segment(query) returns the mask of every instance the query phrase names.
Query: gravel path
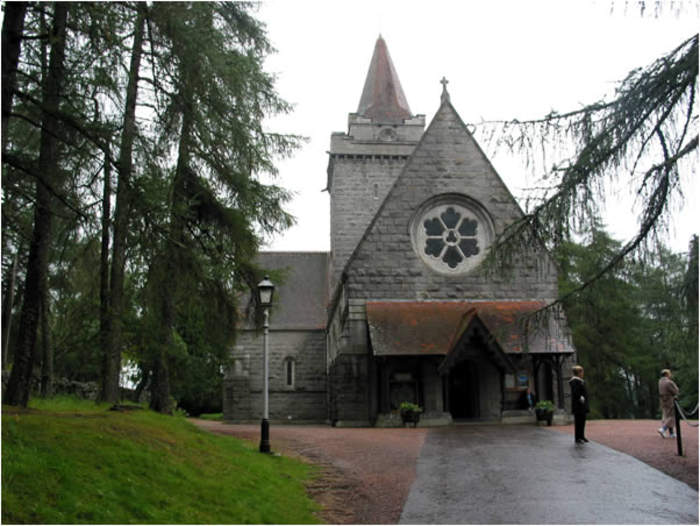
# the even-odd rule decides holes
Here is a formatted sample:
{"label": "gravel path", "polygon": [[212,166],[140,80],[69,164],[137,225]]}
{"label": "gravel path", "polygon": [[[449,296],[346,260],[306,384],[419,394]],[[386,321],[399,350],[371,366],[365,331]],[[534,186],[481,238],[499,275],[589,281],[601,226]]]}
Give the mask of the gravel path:
{"label": "gravel path", "polygon": [[[586,435],[589,439],[630,455],[689,485],[697,491],[698,487],[698,427],[691,427],[685,422],[681,423],[681,431],[684,453],[683,457],[677,456],[677,445],[675,439],[662,439],[657,432],[660,422],[655,420],[593,420],[586,423]],[[568,426],[554,426],[546,428],[559,432],[574,434],[573,424]]]}
{"label": "gravel path", "polygon": [[[327,524],[398,524],[404,503],[415,477],[417,459],[424,442],[427,430],[423,428],[382,429],[376,428],[335,428],[328,426],[271,426],[270,439],[272,451],[298,455],[321,466],[322,474],[309,488],[311,495],[324,507],[320,518]],[[192,419],[196,425],[213,432],[250,440],[257,444],[260,436],[260,425],[227,425],[217,422]]]}
{"label": "gravel path", "polygon": [[[354,429],[323,426],[285,426],[271,426],[271,444],[273,451],[301,457],[319,465],[322,473],[309,488],[310,494],[322,505],[321,519],[327,524],[395,524],[399,521],[403,507],[416,475],[416,464],[428,431],[424,428],[387,429],[369,428]],[[589,439],[632,456],[688,484],[697,491],[698,487],[698,428],[682,423],[682,433],[685,457],[677,457],[675,440],[663,439],[657,434],[658,422],[650,420],[599,420],[587,422],[586,433]],[[193,423],[209,431],[250,440],[257,445],[260,431],[259,425],[226,425],[219,422],[193,419]],[[573,426],[554,426],[542,428],[553,432],[573,434]]]}

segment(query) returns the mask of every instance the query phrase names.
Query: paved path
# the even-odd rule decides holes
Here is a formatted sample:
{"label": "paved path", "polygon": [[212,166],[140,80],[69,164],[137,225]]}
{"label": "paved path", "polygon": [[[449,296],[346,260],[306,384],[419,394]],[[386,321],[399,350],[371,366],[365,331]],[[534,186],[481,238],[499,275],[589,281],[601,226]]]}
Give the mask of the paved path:
{"label": "paved path", "polygon": [[401,524],[698,524],[698,491],[630,456],[593,442],[575,446],[572,437],[540,428],[525,426],[495,426],[460,426],[430,429],[417,462],[416,477],[402,511]]}

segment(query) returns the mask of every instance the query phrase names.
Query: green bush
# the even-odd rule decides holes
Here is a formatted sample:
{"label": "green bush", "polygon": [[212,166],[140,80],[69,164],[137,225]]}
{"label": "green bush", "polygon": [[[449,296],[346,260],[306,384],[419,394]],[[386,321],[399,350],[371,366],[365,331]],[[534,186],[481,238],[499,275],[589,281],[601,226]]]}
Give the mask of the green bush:
{"label": "green bush", "polygon": [[405,401],[400,404],[400,411],[403,412],[409,412],[420,413],[422,412],[422,408],[416,404],[409,402]]}
{"label": "green bush", "polygon": [[547,412],[554,411],[555,407],[552,401],[550,400],[542,400],[538,402],[537,402],[535,406],[536,411],[537,410],[542,410]]}

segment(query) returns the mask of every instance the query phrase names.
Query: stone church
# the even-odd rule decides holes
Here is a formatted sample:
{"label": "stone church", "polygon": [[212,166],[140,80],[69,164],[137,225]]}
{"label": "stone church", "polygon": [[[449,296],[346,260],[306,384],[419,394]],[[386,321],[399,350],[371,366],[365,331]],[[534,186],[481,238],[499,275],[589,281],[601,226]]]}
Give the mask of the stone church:
{"label": "stone church", "polygon": [[[378,37],[356,113],[349,113],[347,132],[332,132],[327,171],[327,190],[330,194],[331,252],[260,252],[258,263],[269,271],[277,286],[270,318],[270,355],[269,404],[271,421],[295,423],[325,422],[338,426],[399,425],[398,406],[405,400],[425,408],[420,425],[444,425],[456,420],[519,422],[535,420],[523,407],[524,391],[529,387],[539,399],[553,400],[560,410],[569,405],[563,386],[575,356],[564,318],[553,314],[533,329],[523,322],[557,296],[557,269],[550,255],[538,246],[516,257],[517,265],[506,275],[493,274],[480,266],[497,234],[524,214],[452,105],[444,82],[439,109],[426,129],[425,115],[412,113],[383,38]],[[258,422],[262,414],[262,332],[249,321],[240,325],[231,367],[224,379],[224,420],[231,422]]]}

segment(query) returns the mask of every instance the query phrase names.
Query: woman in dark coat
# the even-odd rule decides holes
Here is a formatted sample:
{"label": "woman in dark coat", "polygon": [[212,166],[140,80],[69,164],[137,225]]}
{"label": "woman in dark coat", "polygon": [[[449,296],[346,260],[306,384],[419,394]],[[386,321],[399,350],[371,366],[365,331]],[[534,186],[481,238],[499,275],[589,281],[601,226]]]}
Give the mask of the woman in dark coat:
{"label": "woman in dark coat", "polygon": [[585,428],[586,414],[589,410],[589,403],[587,390],[583,378],[583,367],[577,365],[572,368],[573,375],[569,382],[571,390],[572,410],[575,422],[575,443],[584,443],[588,442],[584,432]]}

